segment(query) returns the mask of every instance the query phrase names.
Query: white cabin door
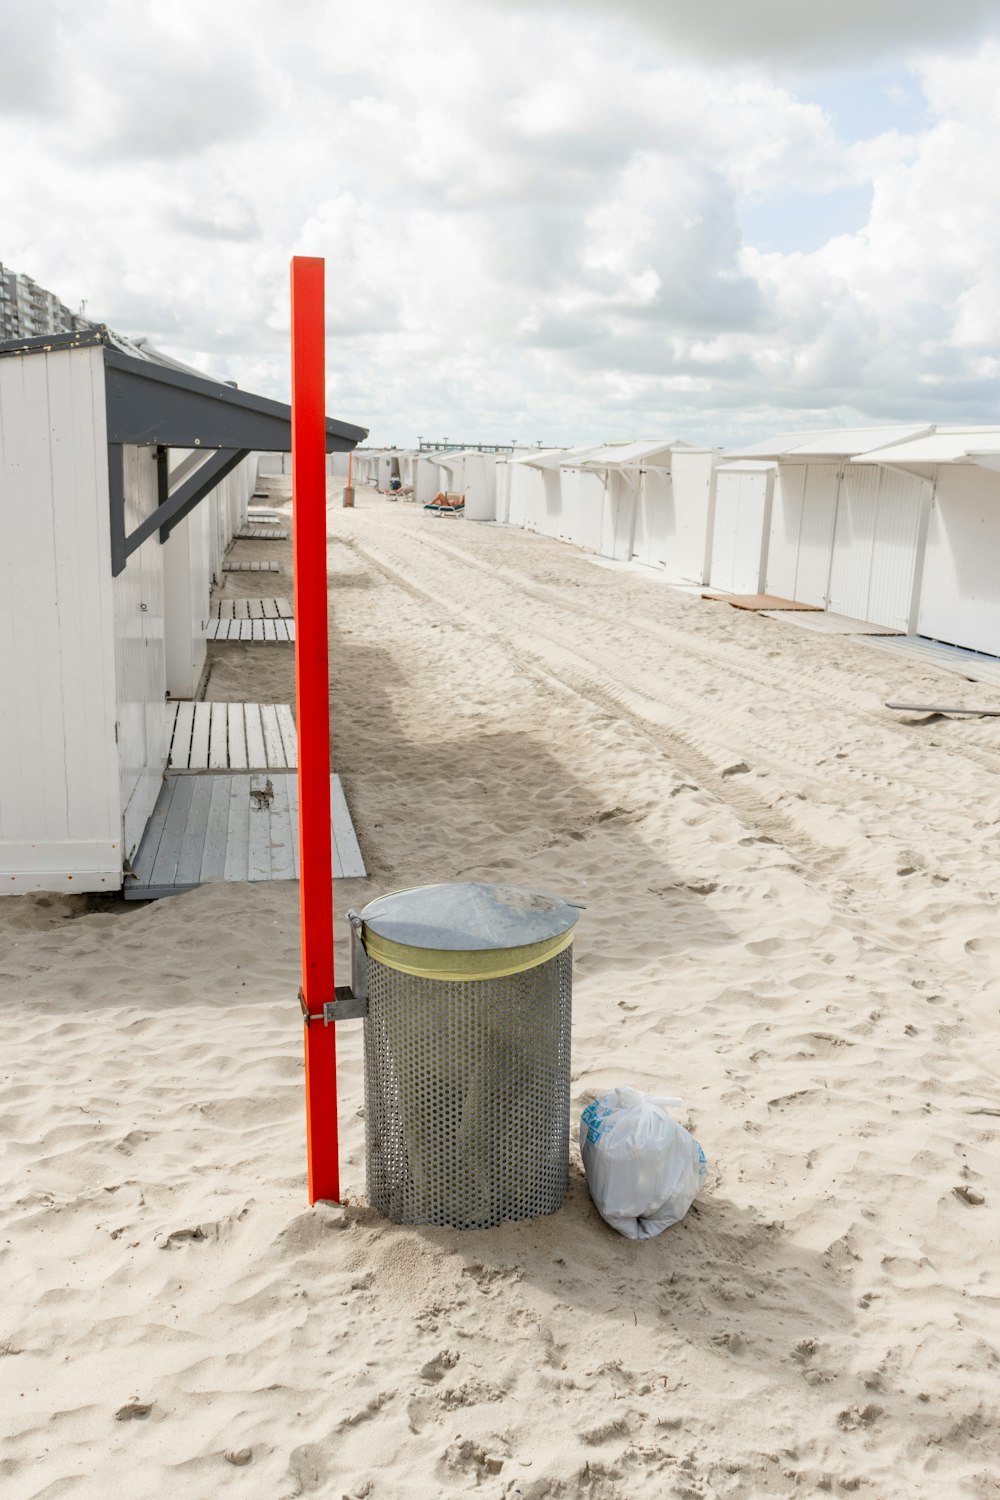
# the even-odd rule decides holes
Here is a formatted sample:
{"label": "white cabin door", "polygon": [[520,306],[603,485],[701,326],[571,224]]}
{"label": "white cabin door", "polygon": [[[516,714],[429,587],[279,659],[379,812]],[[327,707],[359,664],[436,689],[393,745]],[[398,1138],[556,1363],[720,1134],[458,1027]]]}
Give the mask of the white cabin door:
{"label": "white cabin door", "polygon": [[850,617],[906,631],[909,627],[922,516],[926,501],[926,481],[874,465],[846,466],[837,513],[830,588],[830,610]]}
{"label": "white cabin door", "polygon": [[805,466],[806,472],[793,600],[826,608],[828,604],[832,555],[841,467],[834,464],[810,464]]}

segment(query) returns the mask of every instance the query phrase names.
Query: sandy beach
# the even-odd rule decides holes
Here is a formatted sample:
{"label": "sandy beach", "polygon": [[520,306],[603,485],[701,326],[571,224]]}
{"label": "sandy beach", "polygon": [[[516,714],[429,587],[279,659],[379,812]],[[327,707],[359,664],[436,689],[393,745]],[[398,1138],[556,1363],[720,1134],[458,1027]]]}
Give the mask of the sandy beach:
{"label": "sandy beach", "polygon": [[[361,492],[356,510],[330,509],[332,744],[370,876],[336,885],[338,943],[347,957],[345,909],[399,886],[460,878],[530,885],[586,904],[575,941],[573,1112],[617,1082],[676,1096],[710,1163],[705,1190],[686,1221],[651,1242],[617,1237],[591,1207],[574,1139],[569,1199],[555,1216],[479,1234],[391,1226],[365,1205],[361,1023],[339,1028],[344,1204],[306,1206],[296,883],[216,884],[146,906],[88,897],[24,896],[0,901],[0,1276],[0,1494],[7,1500],[244,1496],[249,1500],[421,1500],[475,1494],[494,1500],[686,1500],[854,1494],[890,1500],[1000,1495],[1000,1187],[996,1178],[1000,1135],[1000,721],[890,713],[885,699],[1000,706],[1000,690],[669,588],[655,575],[606,566],[558,541],[448,518]],[[294,702],[292,646],[212,644],[208,698]],[[283,558],[265,591],[290,595],[290,545],[241,543],[245,555]],[[227,591],[259,594],[261,575],[228,574]]]}

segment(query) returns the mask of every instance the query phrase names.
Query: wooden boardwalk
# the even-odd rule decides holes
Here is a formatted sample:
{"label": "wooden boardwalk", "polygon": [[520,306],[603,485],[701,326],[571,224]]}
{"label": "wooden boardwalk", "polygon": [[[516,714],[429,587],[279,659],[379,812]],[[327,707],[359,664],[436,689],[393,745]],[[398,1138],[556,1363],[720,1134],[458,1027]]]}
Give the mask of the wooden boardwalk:
{"label": "wooden boardwalk", "polygon": [[277,562],[271,561],[264,562],[252,561],[235,561],[225,560],[222,565],[223,571],[232,572],[280,572],[280,566]]}
{"label": "wooden boardwalk", "polygon": [[295,640],[295,625],[293,620],[279,619],[210,619],[204,626],[205,638],[211,640],[270,642],[285,643]]}
{"label": "wooden boardwalk", "polygon": [[289,769],[297,767],[297,742],[296,729],[290,704],[272,704],[178,701],[173,707],[167,768],[172,771]]}
{"label": "wooden boardwalk", "polygon": [[249,525],[244,527],[235,535],[235,539],[273,540],[287,540],[289,535],[287,530],[278,528],[272,525]]}
{"label": "wooden boardwalk", "polygon": [[252,525],[263,524],[278,524],[282,519],[276,511],[270,509],[250,507],[247,513],[247,522]]}
{"label": "wooden boardwalk", "polygon": [[867,643],[877,648],[899,654],[915,665],[940,668],[974,681],[1000,686],[1000,658],[919,637],[900,637],[894,638],[867,638]]}
{"label": "wooden boardwalk", "polygon": [[217,597],[210,605],[210,617],[218,619],[293,619],[293,607],[288,597],[277,597]]}
{"label": "wooden boardwalk", "polygon": [[[185,891],[211,881],[261,881],[299,878],[297,777],[294,772],[243,772],[191,775],[167,773],[124,889],[126,900],[150,900]],[[366,870],[338,775],[331,776],[333,878],[365,878]]]}
{"label": "wooden boardwalk", "polygon": [[763,610],[761,614],[785,623],[817,632],[838,635],[887,636],[901,636],[903,632],[894,628],[871,623],[827,611],[813,612],[794,612],[786,610]]}

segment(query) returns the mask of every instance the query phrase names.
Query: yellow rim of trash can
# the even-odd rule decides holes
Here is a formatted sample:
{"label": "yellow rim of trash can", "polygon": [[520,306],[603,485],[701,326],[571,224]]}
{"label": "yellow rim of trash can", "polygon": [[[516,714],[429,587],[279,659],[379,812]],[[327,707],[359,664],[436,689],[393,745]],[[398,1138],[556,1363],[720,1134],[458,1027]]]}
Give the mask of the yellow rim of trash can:
{"label": "yellow rim of trash can", "polygon": [[538,943],[500,950],[464,951],[437,950],[413,947],[380,937],[366,926],[363,931],[364,945],[368,957],[386,966],[411,976],[433,980],[461,982],[496,979],[507,977],[540,965],[569,948],[573,940],[573,929]]}

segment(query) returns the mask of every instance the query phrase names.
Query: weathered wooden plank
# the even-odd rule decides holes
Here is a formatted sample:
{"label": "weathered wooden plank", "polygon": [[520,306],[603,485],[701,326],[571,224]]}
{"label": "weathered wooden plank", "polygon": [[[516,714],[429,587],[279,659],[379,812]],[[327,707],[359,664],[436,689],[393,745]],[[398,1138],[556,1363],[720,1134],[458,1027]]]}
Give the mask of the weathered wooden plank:
{"label": "weathered wooden plank", "polygon": [[291,620],[293,617],[293,610],[292,605],[289,599],[280,595],[273,601],[277,607],[277,613],[280,618]]}
{"label": "weathered wooden plank", "polygon": [[177,778],[167,778],[163,782],[151,815],[146,825],[132,869],[136,884],[143,885],[149,884],[166,821]]}
{"label": "weathered wooden plank", "polygon": [[297,841],[298,831],[292,828],[289,803],[289,780],[296,780],[285,773],[271,777],[274,790],[269,819],[271,879],[293,879],[294,875],[293,843]]}
{"label": "weathered wooden plank", "polygon": [[251,619],[259,619],[264,617],[264,600],[259,598],[249,598],[245,601],[247,616]]}
{"label": "weathered wooden plank", "polygon": [[299,842],[298,803],[298,776],[288,776],[287,782],[289,805],[289,816],[292,832],[293,878],[298,879],[300,874]]}
{"label": "weathered wooden plank", "polygon": [[250,562],[224,561],[223,566],[223,571],[252,572],[280,572],[280,565],[275,561],[261,562],[254,561]]}
{"label": "weathered wooden plank", "polygon": [[248,836],[247,877],[250,881],[271,880],[271,861],[270,810],[274,794],[273,780],[265,774],[252,775],[249,779],[249,817]]}
{"label": "weathered wooden plank", "polygon": [[287,540],[289,535],[287,530],[279,527],[254,525],[242,528],[236,535],[236,539],[268,540]]}
{"label": "weathered wooden plank", "polygon": [[211,715],[208,766],[214,770],[223,770],[228,768],[228,705],[224,703],[212,703],[210,707]]}
{"label": "weathered wooden plank", "polygon": [[266,760],[266,767],[283,767],[289,764],[280,729],[276,705],[263,703],[260,707],[262,731],[264,738]]}
{"label": "weathered wooden plank", "polygon": [[177,867],[184,833],[190,810],[195,780],[188,775],[168,779],[174,784],[167,816],[150,877],[150,885],[173,885],[176,880]]}
{"label": "weathered wooden plank", "polygon": [[285,766],[297,766],[297,735],[296,728],[290,705],[280,704],[275,705],[278,723],[284,748]]}
{"label": "weathered wooden plank", "polygon": [[237,702],[227,704],[228,736],[228,761],[230,768],[239,769],[247,767],[247,749],[245,731],[244,705]]}
{"label": "weathered wooden plank", "polygon": [[176,706],[170,752],[168,759],[168,767],[184,769],[190,767],[191,745],[196,705],[190,701],[180,701]]}
{"label": "weathered wooden plank", "polygon": [[256,642],[263,642],[267,637],[265,627],[268,622],[261,620],[253,620],[249,622],[251,629],[251,639]]}
{"label": "weathered wooden plank", "polygon": [[337,850],[342,874],[345,878],[362,878],[366,876],[366,870],[341,781],[339,775],[333,774],[331,778],[331,819],[334,842]]}
{"label": "weathered wooden plank", "polygon": [[179,851],[175,879],[177,885],[189,886],[198,884],[201,877],[204,850],[208,827],[213,786],[216,778],[195,775],[187,778],[193,787],[191,801]]}
{"label": "weathered wooden plank", "polygon": [[230,789],[224,877],[227,881],[245,881],[248,877],[249,833],[250,806],[251,802],[249,782],[247,776],[235,776],[230,779]]}
{"label": "weathered wooden plank", "polygon": [[[258,880],[299,878],[297,777],[291,770],[234,773],[171,774],[164,782],[137,858],[135,876],[126,888],[131,900],[158,897],[210,880]],[[363,878],[366,872],[340,780],[336,775],[331,776],[332,871],[334,878]]]}
{"label": "weathered wooden plank", "polygon": [[268,763],[266,756],[265,745],[261,723],[261,705],[253,703],[243,704],[247,755],[247,764],[252,769],[264,769]]}
{"label": "weathered wooden plank", "polygon": [[228,821],[231,777],[216,776],[211,778],[212,783],[211,798],[205,832],[202,860],[201,877],[202,882],[225,878]]}
{"label": "weathered wooden plank", "polygon": [[200,702],[195,705],[195,712],[192,733],[190,754],[188,764],[191,769],[202,769],[208,767],[208,757],[211,711],[211,704]]}

